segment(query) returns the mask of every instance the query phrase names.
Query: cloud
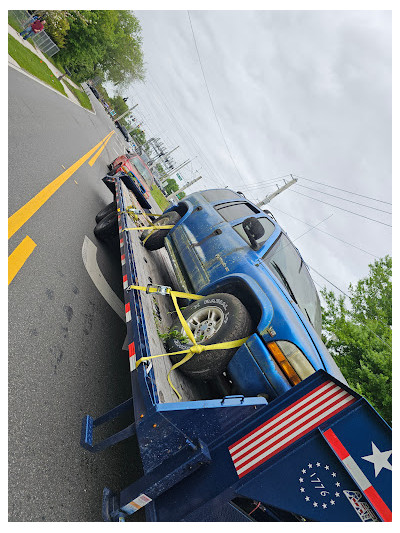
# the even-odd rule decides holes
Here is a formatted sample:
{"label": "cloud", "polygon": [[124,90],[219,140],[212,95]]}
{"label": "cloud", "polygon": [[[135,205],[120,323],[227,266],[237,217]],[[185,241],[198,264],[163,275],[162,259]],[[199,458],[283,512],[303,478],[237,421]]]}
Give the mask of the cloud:
{"label": "cloud", "polygon": [[[261,199],[272,185],[256,189],[251,184],[286,174],[293,173],[365,195],[390,201],[391,179],[391,13],[383,11],[191,11],[190,16],[196,40],[195,45],[187,11],[135,11],[142,25],[144,48],[148,71],[147,83],[132,89],[139,99],[138,114],[143,112],[149,131],[158,132],[168,146],[181,145],[174,160],[179,161],[197,156],[195,164],[205,178],[190,189],[230,185],[234,190],[250,187],[249,198]],[[318,227],[379,256],[391,251],[390,228],[375,223],[296,194],[295,190],[344,208],[390,223],[390,216],[311,191],[295,187],[280,195],[270,203],[290,214],[275,213],[293,238],[308,228],[288,215],[294,216],[314,225],[333,213],[332,217]],[[342,288],[367,273],[370,256],[313,229],[299,240],[299,248],[314,267]],[[343,197],[378,207],[386,205],[336,191]],[[196,43],[207,82],[206,86],[196,50]],[[219,126],[209,99],[207,86],[219,121]],[[189,166],[180,173],[190,178]],[[335,194],[335,190],[314,186],[322,190]]]}

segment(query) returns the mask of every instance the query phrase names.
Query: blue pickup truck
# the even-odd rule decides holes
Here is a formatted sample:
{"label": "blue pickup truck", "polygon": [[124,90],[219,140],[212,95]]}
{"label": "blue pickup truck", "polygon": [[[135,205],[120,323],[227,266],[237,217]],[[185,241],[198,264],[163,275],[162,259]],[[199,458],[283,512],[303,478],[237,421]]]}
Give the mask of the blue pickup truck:
{"label": "blue pickup truck", "polygon": [[[212,189],[191,194],[177,205],[170,208],[157,220],[159,225],[175,224],[172,230],[161,229],[148,236],[148,231],[143,232],[142,239],[146,248],[152,251],[165,246],[182,289],[188,292],[204,295],[204,299],[192,303],[186,307],[183,314],[197,342],[205,345],[249,337],[244,346],[235,354],[235,349],[221,349],[198,354],[180,367],[182,372],[194,379],[217,380],[226,393],[250,396],[264,396],[269,401],[284,393],[318,370],[323,369],[342,382],[346,381],[321,340],[321,310],[319,298],[307,266],[298,250],[269,211],[263,211],[238,192],[226,189]],[[187,349],[191,344],[186,338],[179,319],[171,328],[178,333],[168,338],[167,347],[170,352]],[[172,363],[178,362],[184,355],[171,355]]]}

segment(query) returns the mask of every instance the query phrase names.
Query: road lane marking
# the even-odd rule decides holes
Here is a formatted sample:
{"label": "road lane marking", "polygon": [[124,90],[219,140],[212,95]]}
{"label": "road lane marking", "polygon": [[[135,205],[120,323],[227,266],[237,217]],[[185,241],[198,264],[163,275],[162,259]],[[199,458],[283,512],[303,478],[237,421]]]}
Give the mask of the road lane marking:
{"label": "road lane marking", "polygon": [[22,267],[37,245],[28,235],[23,240],[11,254],[8,258],[8,286]]}
{"label": "road lane marking", "polygon": [[103,144],[96,154],[92,157],[88,163],[90,166],[94,166],[93,165],[104,149],[111,137],[114,132],[115,131],[112,131],[109,138],[106,140],[105,140]]}
{"label": "road lane marking", "polygon": [[69,177],[85,163],[107,138],[111,136],[113,132],[111,132],[92,149],[50,183],[22,207],[8,218],[8,238],[10,239],[29,219],[69,178]]}
{"label": "road lane marking", "polygon": [[106,301],[110,306],[123,321],[125,324],[126,320],[125,311],[125,306],[108,284],[100,270],[97,261],[97,248],[91,240],[85,235],[82,248],[82,258],[87,271],[95,286]]}

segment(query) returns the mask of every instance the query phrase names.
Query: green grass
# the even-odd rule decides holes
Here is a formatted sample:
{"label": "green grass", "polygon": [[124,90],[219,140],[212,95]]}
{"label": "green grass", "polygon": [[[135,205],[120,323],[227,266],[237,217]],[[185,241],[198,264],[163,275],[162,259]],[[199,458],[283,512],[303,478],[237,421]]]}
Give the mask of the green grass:
{"label": "green grass", "polygon": [[12,27],[19,33],[21,32],[23,28],[22,27],[15,16],[12,12],[9,12],[8,17],[8,24]]}
{"label": "green grass", "polygon": [[44,62],[41,62],[40,58],[20,43],[9,34],[8,37],[8,53],[22,68],[66,96],[63,86],[60,82]]}
{"label": "green grass", "polygon": [[63,80],[69,89],[79,101],[82,107],[92,110],[92,106],[89,98],[85,92],[76,88],[69,83],[68,82],[66,78],[63,78]]}
{"label": "green grass", "polygon": [[154,199],[160,208],[162,212],[171,205],[156,185],[151,186],[151,193]]}

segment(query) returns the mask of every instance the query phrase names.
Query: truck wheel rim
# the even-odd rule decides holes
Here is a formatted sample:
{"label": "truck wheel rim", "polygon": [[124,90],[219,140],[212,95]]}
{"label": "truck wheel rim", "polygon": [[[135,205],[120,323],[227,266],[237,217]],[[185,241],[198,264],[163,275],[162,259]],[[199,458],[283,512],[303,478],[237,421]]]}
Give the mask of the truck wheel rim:
{"label": "truck wheel rim", "polygon": [[[222,325],[224,320],[224,313],[219,307],[209,306],[200,309],[194,312],[186,321],[195,338],[196,342],[206,341],[215,335]],[[181,335],[185,335],[184,329],[182,328]]]}

